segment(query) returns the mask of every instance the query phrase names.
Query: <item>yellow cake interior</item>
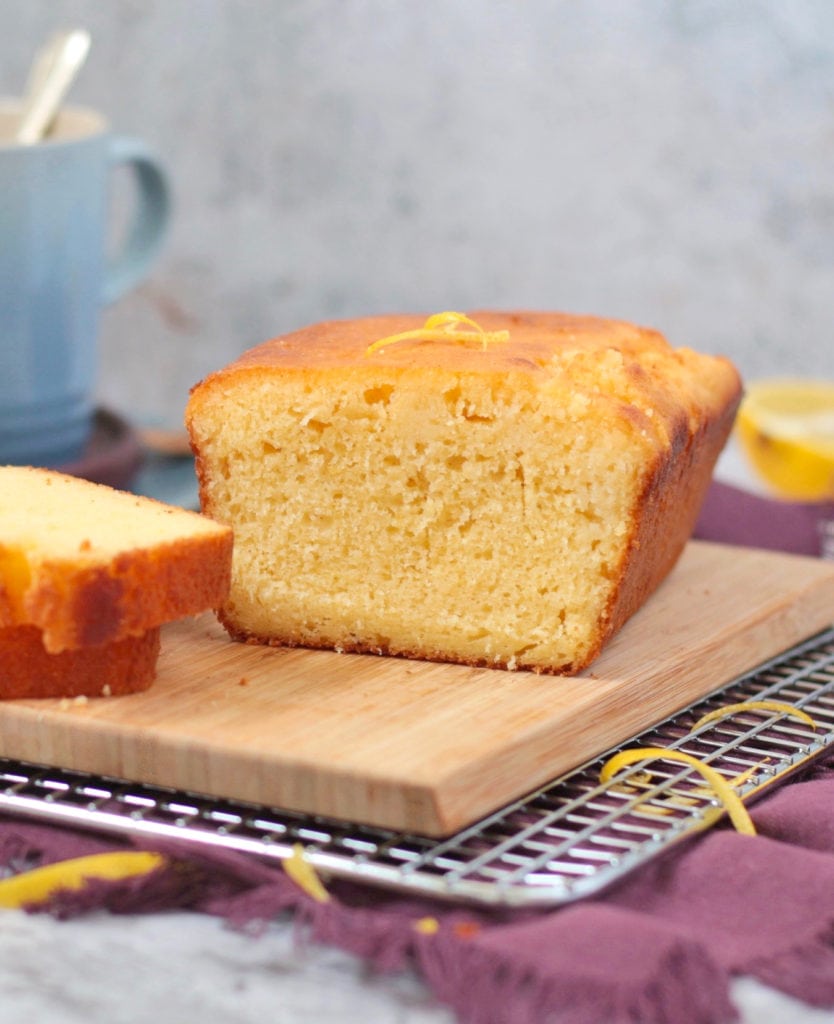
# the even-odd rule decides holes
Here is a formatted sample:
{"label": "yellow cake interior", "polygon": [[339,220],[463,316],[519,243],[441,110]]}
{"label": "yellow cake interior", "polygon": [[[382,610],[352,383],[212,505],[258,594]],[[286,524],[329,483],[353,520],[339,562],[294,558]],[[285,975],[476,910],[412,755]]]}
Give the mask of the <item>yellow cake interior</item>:
{"label": "yellow cake interior", "polygon": [[359,638],[367,648],[388,651],[456,652],[461,660],[508,665],[568,665],[591,644],[623,557],[633,509],[643,489],[657,438],[593,400],[555,383],[542,394],[523,377],[498,383],[436,375],[436,387],[417,386],[391,372],[381,372],[358,388],[351,379],[322,382],[295,375],[245,382],[236,401],[234,387],[225,393],[221,420],[200,427],[211,438],[206,453],[212,463],[212,514],[235,527],[235,558],[229,616],[255,636],[292,638],[301,644],[352,648]]}
{"label": "yellow cake interior", "polygon": [[671,347],[659,333],[619,322],[562,314],[484,313],[449,322],[449,317],[379,317],[314,325],[254,348],[195,387],[185,415],[197,461],[203,511],[234,528],[233,587],[220,615],[233,637],[263,642],[383,653],[500,667],[565,673],[583,668],[669,572],[689,536],[716,457],[728,434],[739,395],[738,375],[727,361]]}

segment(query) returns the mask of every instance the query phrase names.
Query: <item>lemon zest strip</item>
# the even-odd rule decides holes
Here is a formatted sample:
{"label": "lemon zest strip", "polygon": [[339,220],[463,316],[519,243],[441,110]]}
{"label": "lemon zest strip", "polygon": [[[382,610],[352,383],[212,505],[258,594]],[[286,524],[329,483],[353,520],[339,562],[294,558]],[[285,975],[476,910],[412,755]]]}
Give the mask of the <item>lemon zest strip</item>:
{"label": "lemon zest strip", "polygon": [[0,880],[0,908],[18,908],[43,903],[59,891],[77,891],[83,889],[87,881],[98,880],[111,881],[148,874],[167,863],[166,858],[159,854],[139,851],[127,851],[89,855],[70,859],[37,868]]}
{"label": "lemon zest strip", "polygon": [[709,712],[700,718],[692,727],[692,732],[711,721],[717,720],[744,711],[768,711],[780,713],[799,719],[816,731],[817,725],[813,718],[802,710],[787,703],[773,700],[757,700],[728,705]]}
{"label": "lemon zest strip", "polygon": [[603,766],[600,772],[600,781],[605,782],[611,779],[622,768],[634,763],[659,759],[677,761],[688,765],[700,772],[724,807],[734,827],[742,834],[755,835],[755,827],[742,801],[731,785],[718,772],[695,757],[681,751],[658,747],[645,747],[620,751],[608,760]]}
{"label": "lemon zest strip", "polygon": [[750,780],[759,770],[763,766],[759,765],[752,765],[743,772],[729,780],[729,784],[735,789],[739,789],[748,783]]}
{"label": "lemon zest strip", "polygon": [[[667,816],[675,810],[685,810],[694,806],[704,799],[714,798],[714,791],[708,786],[699,786],[692,789],[689,795],[674,792],[658,797],[666,805],[646,805],[641,807],[641,812],[661,816]],[[632,795],[639,792],[640,787],[649,787],[655,783],[649,771],[642,771],[632,774],[629,784],[623,783],[610,787],[609,791],[623,795]],[[739,774],[728,780],[728,784],[735,789],[741,789],[771,758],[767,758],[760,764],[753,765]]]}
{"label": "lemon zest strip", "polygon": [[427,916],[419,919],[413,925],[414,929],[421,934],[428,935],[436,934],[439,930],[440,924],[436,917]]}
{"label": "lemon zest strip", "polygon": [[296,843],[293,847],[291,856],[282,862],[286,873],[298,887],[317,902],[322,903],[329,902],[331,898],[312,865],[306,860],[302,844]]}
{"label": "lemon zest strip", "polygon": [[485,331],[483,327],[474,320],[464,314],[452,311],[445,311],[428,317],[423,327],[399,333],[377,340],[366,349],[366,356],[389,345],[409,340],[442,341],[452,340],[461,342],[480,341],[484,351],[489,343],[506,342],[509,338],[509,330]]}

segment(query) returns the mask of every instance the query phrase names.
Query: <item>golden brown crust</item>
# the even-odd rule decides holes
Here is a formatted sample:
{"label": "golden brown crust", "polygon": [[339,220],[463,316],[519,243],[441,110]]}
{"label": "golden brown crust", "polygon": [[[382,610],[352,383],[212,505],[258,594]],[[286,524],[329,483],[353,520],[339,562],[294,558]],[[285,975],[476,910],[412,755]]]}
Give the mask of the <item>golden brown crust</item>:
{"label": "golden brown crust", "polygon": [[23,625],[0,629],[0,699],[93,697],[133,693],[147,689],[154,680],[160,645],[160,628],[150,629],[141,635],[81,649],[50,653],[45,649],[41,632],[35,626]]}
{"label": "golden brown crust", "polygon": [[[741,396],[741,380],[729,360],[719,356],[707,357],[686,348],[673,349],[659,331],[616,320],[559,313],[477,311],[469,314],[486,332],[509,331],[509,341],[483,345],[475,341],[460,343],[452,333],[447,341],[405,341],[367,352],[377,340],[423,326],[424,315],[392,315],[317,323],[252,348],[193,387],[185,418],[195,456],[198,482],[204,484],[209,476],[194,423],[199,419],[201,404],[223,394],[228,384],[298,373],[314,387],[327,388],[333,380],[363,380],[375,369],[384,369],[393,381],[404,375],[421,374],[427,389],[447,379],[449,374],[471,373],[488,382],[490,387],[541,388],[549,380],[586,390],[601,356],[617,353],[618,362],[602,388],[614,387],[608,398],[617,403],[620,414],[667,446],[676,430],[695,428],[705,418],[720,416],[729,405],[734,413]],[[208,498],[208,490],[201,486],[201,499]],[[210,504],[202,503],[203,511],[211,514]]]}
{"label": "golden brown crust", "polygon": [[605,628],[601,631],[595,648],[577,669],[584,668],[597,656],[606,642],[639,609],[673,569],[691,535],[712,477],[714,465],[729,435],[740,396],[730,398],[716,414],[706,419],[695,436],[691,436],[684,428],[679,432],[666,457],[658,462],[634,516],[634,529],[617,587],[612,591]]}
{"label": "golden brown crust", "polygon": [[[450,664],[458,664],[473,668],[512,669],[528,666],[518,665],[511,666],[508,659],[496,658],[471,658],[454,655],[446,651],[422,648],[396,648],[386,645],[367,643],[357,640],[346,640],[338,646],[338,653],[372,655]],[[314,650],[334,650],[331,644],[317,644],[291,636],[283,637],[263,635],[240,629],[221,609],[218,613],[218,619],[232,639],[240,643],[281,648],[302,648]],[[531,666],[531,671],[545,675],[564,675],[578,672],[593,659],[589,658],[581,663],[575,662],[543,666]]]}
{"label": "golden brown crust", "polygon": [[451,335],[448,344],[418,341],[395,344],[367,353],[367,349],[377,340],[421,327],[427,318],[423,315],[392,315],[317,323],[268,341],[245,352],[228,366],[211,375],[207,380],[221,379],[240,372],[270,368],[289,369],[347,368],[377,364],[389,366],[432,367],[439,365],[448,370],[488,370],[502,372],[518,369],[535,372],[548,364],[556,350],[588,350],[615,346],[624,352],[641,352],[650,346],[665,351],[669,346],[659,332],[620,321],[557,313],[475,311],[469,315],[486,331],[510,330],[511,344],[492,343],[484,347],[480,343],[461,344]]}
{"label": "golden brown crust", "polygon": [[43,629],[46,646],[54,651],[107,643],[220,605],[228,594],[231,569],[232,533],[228,531],[220,535],[162,545],[153,549],[125,550],[105,566],[55,562],[42,564],[25,597],[25,622]]}

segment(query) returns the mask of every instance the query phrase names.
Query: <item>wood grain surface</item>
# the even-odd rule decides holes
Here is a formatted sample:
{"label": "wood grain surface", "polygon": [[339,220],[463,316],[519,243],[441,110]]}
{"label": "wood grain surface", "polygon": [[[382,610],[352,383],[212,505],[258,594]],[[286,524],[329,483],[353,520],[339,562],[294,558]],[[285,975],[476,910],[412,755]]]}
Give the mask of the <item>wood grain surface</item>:
{"label": "wood grain surface", "polygon": [[566,678],[358,655],[249,646],[231,642],[211,616],[172,624],[164,630],[158,680],[146,693],[84,701],[11,701],[0,704],[0,755],[437,836],[453,832],[631,736],[834,622],[834,565],[815,559],[692,541],[672,575],[583,675]]}

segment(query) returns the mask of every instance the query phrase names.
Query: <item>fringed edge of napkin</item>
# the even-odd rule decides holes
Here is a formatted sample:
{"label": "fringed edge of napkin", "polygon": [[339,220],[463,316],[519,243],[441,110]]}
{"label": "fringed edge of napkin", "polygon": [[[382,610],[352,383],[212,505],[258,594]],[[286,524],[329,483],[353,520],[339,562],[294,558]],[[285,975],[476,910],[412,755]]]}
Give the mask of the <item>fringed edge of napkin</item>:
{"label": "fringed edge of napkin", "polygon": [[812,939],[772,956],[753,960],[740,966],[739,972],[756,978],[764,984],[809,1005],[821,1008],[831,1008],[834,1004],[834,921],[827,929]]}

